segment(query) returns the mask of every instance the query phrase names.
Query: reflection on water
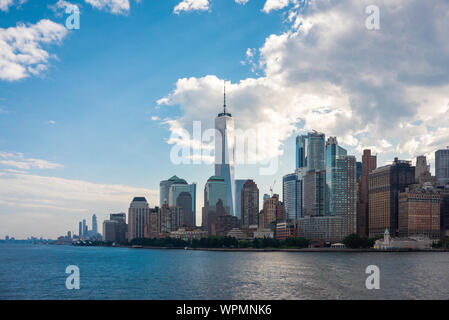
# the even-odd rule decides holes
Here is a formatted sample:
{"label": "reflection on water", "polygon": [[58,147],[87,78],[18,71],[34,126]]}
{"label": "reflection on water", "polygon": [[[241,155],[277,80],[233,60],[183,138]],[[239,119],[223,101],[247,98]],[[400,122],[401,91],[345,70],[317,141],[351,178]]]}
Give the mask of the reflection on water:
{"label": "reflection on water", "polygon": [[[237,252],[216,252],[173,250],[155,250],[114,248],[24,245],[20,244],[0,244],[0,299],[269,299],[447,299],[449,295],[449,253],[291,253],[273,252],[259,253]],[[76,265],[80,268],[81,290],[66,290],[65,285],[65,269],[67,265]],[[366,290],[365,285],[367,265],[377,265],[381,270],[380,290]]]}

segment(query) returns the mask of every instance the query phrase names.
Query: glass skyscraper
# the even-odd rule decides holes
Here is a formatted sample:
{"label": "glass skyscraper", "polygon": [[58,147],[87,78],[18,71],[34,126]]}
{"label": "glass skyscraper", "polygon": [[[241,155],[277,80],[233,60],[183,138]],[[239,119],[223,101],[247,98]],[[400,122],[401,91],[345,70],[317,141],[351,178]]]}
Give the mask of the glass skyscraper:
{"label": "glass skyscraper", "polygon": [[326,169],[325,156],[325,134],[314,131],[309,133],[308,132],[307,153],[307,171],[322,171]]}
{"label": "glass skyscraper", "polygon": [[336,215],[336,203],[342,199],[343,195],[338,192],[340,185],[344,182],[340,179],[343,179],[342,174],[342,168],[338,166],[341,165],[337,160],[347,155],[347,151],[343,148],[339,146],[336,137],[329,137],[326,143],[326,215]]}
{"label": "glass skyscraper", "polygon": [[443,149],[436,151],[435,156],[435,172],[439,185],[443,186],[449,183],[449,148],[445,149]]}
{"label": "glass skyscraper", "polygon": [[294,220],[299,219],[302,215],[302,180],[297,177],[299,176],[295,173],[293,174],[288,174],[283,177],[283,192],[284,214],[284,219],[289,219]]}
{"label": "glass skyscraper", "polygon": [[308,136],[306,135],[300,135],[296,137],[296,169],[307,167],[307,146]]}
{"label": "glass skyscraper", "polygon": [[243,179],[239,179],[235,180],[235,216],[241,219],[241,193],[243,186],[248,180],[249,179],[241,180]]}

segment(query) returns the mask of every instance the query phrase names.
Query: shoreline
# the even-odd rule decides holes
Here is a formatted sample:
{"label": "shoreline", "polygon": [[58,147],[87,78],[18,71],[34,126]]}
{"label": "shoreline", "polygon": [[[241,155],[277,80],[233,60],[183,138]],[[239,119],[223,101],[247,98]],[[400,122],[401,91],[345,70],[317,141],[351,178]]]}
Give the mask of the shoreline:
{"label": "shoreline", "polygon": [[212,248],[170,247],[163,247],[143,246],[141,247],[123,246],[118,247],[119,248],[142,249],[172,250],[206,251],[227,252],[306,252],[310,252],[314,253],[319,252],[328,252],[351,253],[386,253],[409,252],[430,252],[434,253],[449,252],[449,249],[435,249],[431,250],[415,249],[405,249],[387,250],[365,249],[336,248],[268,248]]}

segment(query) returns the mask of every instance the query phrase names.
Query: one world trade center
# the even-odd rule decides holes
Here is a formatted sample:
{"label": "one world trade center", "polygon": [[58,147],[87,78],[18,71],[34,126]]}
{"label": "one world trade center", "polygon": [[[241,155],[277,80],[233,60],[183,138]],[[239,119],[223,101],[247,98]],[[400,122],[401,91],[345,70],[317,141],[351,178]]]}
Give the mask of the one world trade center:
{"label": "one world trade center", "polygon": [[227,200],[223,199],[224,205],[229,207],[230,214],[234,216],[234,202],[235,196],[234,173],[235,138],[234,135],[234,120],[231,114],[226,111],[226,93],[224,90],[224,99],[223,112],[218,114],[215,120],[215,175],[223,178],[227,185]]}

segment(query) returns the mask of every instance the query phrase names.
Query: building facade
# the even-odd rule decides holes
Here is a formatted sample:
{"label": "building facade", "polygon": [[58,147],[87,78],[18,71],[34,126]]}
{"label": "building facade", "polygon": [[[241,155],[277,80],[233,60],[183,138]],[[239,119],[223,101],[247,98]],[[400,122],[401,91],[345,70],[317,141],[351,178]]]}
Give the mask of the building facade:
{"label": "building facade", "polygon": [[413,167],[409,161],[398,160],[396,157],[393,164],[378,168],[371,172],[369,176],[369,236],[372,237],[379,235],[383,235],[387,228],[392,236],[396,236],[398,232],[398,201],[399,193],[404,191],[407,187],[415,182],[415,167]]}
{"label": "building facade", "polygon": [[241,193],[243,186],[246,182],[249,179],[236,179],[235,182],[235,207],[234,205],[235,212],[235,216],[241,219]]}
{"label": "building facade", "polygon": [[398,233],[399,237],[421,236],[430,238],[431,239],[440,239],[440,220],[441,198],[439,193],[429,182],[428,184],[412,186],[403,192],[399,193],[398,206],[399,211],[398,215]]}
{"label": "building facade", "polygon": [[131,203],[128,212],[128,241],[137,238],[145,238],[145,227],[148,223],[149,213],[149,205],[145,197],[135,197]]}
{"label": "building facade", "polygon": [[284,215],[284,219],[290,219],[294,220],[302,217],[302,203],[303,205],[302,196],[302,179],[300,179],[296,173],[288,174],[283,177],[283,193]]}
{"label": "building facade", "polygon": [[435,156],[435,171],[436,177],[440,186],[444,186],[449,183],[449,148],[445,149],[444,149],[436,151]]}
{"label": "building facade", "polygon": [[247,180],[243,186],[241,192],[241,227],[248,227],[252,225],[258,225],[259,205],[259,190],[256,183],[252,180]]}
{"label": "building facade", "polygon": [[361,236],[368,236],[369,232],[369,174],[377,168],[377,157],[371,154],[371,150],[367,149],[363,151],[362,160],[362,170],[360,178],[358,182],[358,189],[357,212],[357,233]]}
{"label": "building facade", "polygon": [[267,228],[274,223],[275,226],[278,221],[282,221],[284,219],[283,214],[283,205],[281,201],[279,200],[279,196],[278,194],[274,194],[273,196],[269,198],[264,202],[263,213],[263,224],[262,228]]}

